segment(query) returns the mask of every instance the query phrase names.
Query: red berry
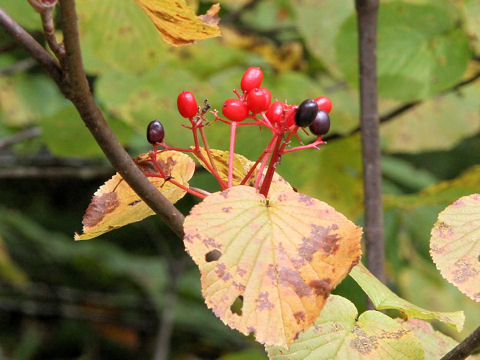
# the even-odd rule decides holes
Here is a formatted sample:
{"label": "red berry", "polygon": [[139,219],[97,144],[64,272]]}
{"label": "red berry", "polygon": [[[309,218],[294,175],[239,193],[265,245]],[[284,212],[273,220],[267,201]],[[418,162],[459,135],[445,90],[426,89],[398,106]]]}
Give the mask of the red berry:
{"label": "red berry", "polygon": [[242,121],[246,119],[248,115],[248,108],[243,102],[238,99],[227,99],[224,103],[222,110],[224,116],[232,121]]}
{"label": "red berry", "polygon": [[253,89],[258,88],[259,88],[262,82],[263,78],[263,73],[261,69],[257,67],[249,67],[245,72],[242,77],[241,82],[241,89],[245,92],[247,92]]}
{"label": "red berry", "polygon": [[256,88],[249,91],[247,95],[247,105],[250,111],[255,114],[259,113],[263,111],[267,110],[271,102],[271,94],[269,90],[265,88]]}
{"label": "red berry", "polygon": [[276,102],[272,103],[266,113],[266,116],[268,119],[272,124],[279,123],[282,121],[284,114],[284,104],[280,101],[274,101]]}
{"label": "red berry", "polygon": [[321,110],[325,111],[329,114],[332,108],[332,103],[329,97],[318,97],[313,100],[317,103],[318,107],[318,109]]}
{"label": "red berry", "polygon": [[162,124],[158,120],[154,120],[149,123],[149,124],[147,128],[147,139],[151,144],[160,143],[164,140],[164,138],[165,132]]}
{"label": "red berry", "polygon": [[311,125],[310,124],[309,128],[312,133],[313,134],[318,136],[327,134],[330,128],[330,120],[329,116],[327,112],[323,110],[319,110],[315,119]]}
{"label": "red berry", "polygon": [[184,118],[190,118],[194,116],[198,113],[198,106],[195,97],[192,92],[184,91],[178,95],[177,102],[177,106],[180,113]]}

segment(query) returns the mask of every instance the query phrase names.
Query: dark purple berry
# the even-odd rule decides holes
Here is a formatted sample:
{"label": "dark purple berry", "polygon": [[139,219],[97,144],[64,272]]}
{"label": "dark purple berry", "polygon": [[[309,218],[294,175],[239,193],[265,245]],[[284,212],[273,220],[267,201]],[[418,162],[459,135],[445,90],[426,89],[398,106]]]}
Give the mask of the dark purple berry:
{"label": "dark purple berry", "polygon": [[310,125],[315,119],[317,115],[318,111],[318,106],[315,101],[311,99],[307,99],[302,102],[298,107],[295,116],[295,121],[296,125],[302,127],[306,127]]}
{"label": "dark purple berry", "polygon": [[147,128],[147,139],[151,144],[160,143],[164,140],[165,133],[163,125],[158,120],[154,120],[149,123],[149,124]]}
{"label": "dark purple berry", "polygon": [[327,134],[330,128],[330,120],[329,115],[326,111],[322,110],[319,110],[313,122],[309,127],[309,128],[312,133],[313,134],[318,136]]}

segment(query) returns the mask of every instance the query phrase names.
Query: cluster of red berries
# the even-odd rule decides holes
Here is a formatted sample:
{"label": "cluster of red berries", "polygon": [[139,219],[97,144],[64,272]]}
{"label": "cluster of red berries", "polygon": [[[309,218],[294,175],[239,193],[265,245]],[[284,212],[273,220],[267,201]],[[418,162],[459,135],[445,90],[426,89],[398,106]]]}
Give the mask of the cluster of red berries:
{"label": "cluster of red berries", "polygon": [[[153,145],[154,149],[151,153],[151,159],[161,176],[175,183],[172,179],[162,172],[161,166],[156,161],[157,146],[161,146],[165,150],[174,150],[193,153],[217,179],[222,189],[233,186],[233,166],[236,132],[237,127],[247,125],[264,126],[271,130],[273,136],[270,142],[240,184],[245,184],[251,177],[256,176],[254,185],[260,192],[266,196],[276,167],[282,155],[289,152],[316,147],[325,143],[321,137],[329,131],[330,125],[329,114],[332,108],[331,100],[327,97],[320,97],[305,100],[299,105],[290,105],[286,102],[276,101],[272,102],[272,94],[268,89],[261,87],[263,79],[263,71],[257,67],[249,67],[243,75],[240,84],[242,92],[234,91],[238,98],[227,99],[223,104],[222,112],[226,119],[219,116],[216,110],[211,112],[216,120],[229,124],[231,128],[230,137],[228,179],[226,181],[220,177],[208,145],[204,130],[205,124],[205,117],[210,107],[205,100],[204,107],[199,107],[194,94],[188,91],[184,91],[179,94],[177,100],[178,111],[182,116],[190,121],[190,126],[182,125],[192,131],[195,145],[191,149],[175,148],[164,143],[165,131],[163,126],[157,119],[148,124],[147,139]],[[290,148],[290,140],[294,136],[301,142],[297,133],[300,128],[306,132],[307,126],[313,135],[317,136],[317,140],[309,144]],[[198,196],[205,197],[199,192],[186,190]],[[207,156],[203,154],[202,149],[206,152]],[[202,140],[203,146],[199,145]]]}
{"label": "cluster of red berries", "polygon": [[228,99],[224,102],[222,110],[223,115],[229,120],[238,122],[243,121],[249,117],[254,117],[258,114],[265,112],[264,116],[271,125],[284,131],[294,125],[301,127],[309,127],[310,131],[317,136],[324,135],[329,131],[330,125],[329,113],[332,108],[331,100],[327,97],[320,97],[303,101],[298,107],[294,105],[288,105],[284,102],[278,101],[271,103],[272,97],[271,92],[266,88],[260,87],[263,80],[263,73],[261,69],[257,67],[250,67],[243,75],[240,85],[244,95],[238,95],[237,99]]}

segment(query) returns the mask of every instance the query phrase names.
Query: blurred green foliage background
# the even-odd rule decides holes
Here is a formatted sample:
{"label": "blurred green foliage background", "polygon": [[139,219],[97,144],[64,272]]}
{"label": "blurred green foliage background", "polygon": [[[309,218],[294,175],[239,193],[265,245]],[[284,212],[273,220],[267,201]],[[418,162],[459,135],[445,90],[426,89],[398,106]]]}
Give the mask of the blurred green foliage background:
{"label": "blurred green foliage background", "polygon": [[[113,172],[73,108],[43,71],[0,29],[0,354],[13,359],[152,359],[166,335],[160,330],[169,324],[170,359],[266,359],[261,346],[223,325],[205,306],[200,294],[199,273],[183,250],[183,243],[155,217],[88,241],[74,243],[72,234],[81,230],[81,218],[94,192]],[[362,221],[362,191],[359,123],[356,19],[353,0],[223,0],[220,14],[223,37],[177,48],[164,44],[154,27],[133,0],[78,0],[77,5],[84,62],[94,94],[119,139],[133,156],[150,150],[144,136],[147,123],[156,117],[165,125],[168,144],[185,147],[193,143],[176,109],[176,95],[186,89],[218,109],[231,96],[247,66],[261,66],[265,75],[264,85],[270,89],[275,98],[297,104],[308,97],[327,96],[333,98],[332,130],[320,151],[304,151],[283,156],[278,172],[300,191],[327,202],[361,225]],[[479,325],[480,307],[442,279],[427,253],[430,230],[439,211],[458,197],[480,191],[480,3],[476,0],[381,0],[378,40],[379,105],[381,118],[382,160],[388,282],[397,293],[418,305],[441,311],[464,310],[467,318],[464,333],[451,335],[459,340]],[[26,0],[2,0],[0,6],[43,43],[40,20]],[[256,159],[268,138],[239,130],[237,153]],[[228,128],[216,122],[206,130],[212,148],[227,149]],[[353,300],[361,311],[366,306],[363,294],[348,277],[335,291]],[[197,172],[192,185],[215,191],[214,179],[205,172]],[[177,206],[186,214],[196,200],[187,195]],[[188,3],[202,14],[211,2],[192,0]]]}

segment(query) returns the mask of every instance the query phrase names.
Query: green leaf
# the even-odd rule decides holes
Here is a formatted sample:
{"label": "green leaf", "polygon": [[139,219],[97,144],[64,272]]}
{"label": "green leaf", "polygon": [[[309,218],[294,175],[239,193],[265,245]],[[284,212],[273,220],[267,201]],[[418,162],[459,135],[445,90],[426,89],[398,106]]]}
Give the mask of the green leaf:
{"label": "green leaf", "polygon": [[[409,329],[421,343],[425,354],[425,360],[437,360],[441,358],[457,345],[458,342],[446,335],[438,331],[435,331],[429,323],[421,320],[411,319],[402,323],[402,327]],[[468,360],[476,360],[480,359],[480,355],[473,355],[466,358]]]}
{"label": "green leaf", "polygon": [[14,126],[23,126],[37,123],[43,117],[52,115],[65,106],[68,102],[59,91],[52,80],[44,74],[18,74],[8,77],[0,78],[0,122]]}
{"label": "green leaf", "polygon": [[407,318],[430,319],[437,319],[455,328],[461,332],[465,318],[462,311],[452,312],[440,312],[430,311],[417,306],[401,298],[384,285],[360,263],[351,270],[350,275],[362,288],[369,297],[377,309],[395,309],[401,312]]}
{"label": "green leaf", "polygon": [[480,52],[480,3],[476,0],[466,0],[460,3],[461,4],[466,24],[466,29],[469,35],[474,48],[478,55]]}
{"label": "green leaf", "polygon": [[[40,123],[42,131],[42,137],[51,152],[56,155],[66,157],[85,156],[90,157],[102,155],[103,153],[101,149],[89,131],[75,108],[71,104],[61,110],[49,116],[44,117]],[[108,121],[114,132],[121,142],[124,142],[131,137],[131,129],[121,121],[114,119]]]}
{"label": "green leaf", "polygon": [[8,250],[4,243],[2,236],[0,234],[0,279],[5,282],[14,285],[24,285],[27,281],[27,276],[22,269],[17,266],[12,260],[9,255]]}
{"label": "green leaf", "polygon": [[[460,16],[454,11],[449,11],[443,6],[437,6],[433,3],[423,4],[411,4],[399,1],[384,3],[380,6],[378,24],[378,72],[379,92],[380,96],[406,101],[421,99],[441,91],[459,82],[467,67],[471,54],[467,35],[457,25]],[[347,80],[354,84],[358,83],[357,27],[355,15],[352,14],[343,24],[339,34],[335,40],[337,61]]]}
{"label": "green leaf", "polygon": [[40,16],[32,7],[27,1],[19,0],[3,0],[1,4],[1,8],[8,14],[17,22],[25,28],[29,30],[37,30],[42,28],[42,24]]}
{"label": "green leaf", "polygon": [[451,148],[464,138],[475,134],[479,131],[480,117],[478,102],[480,95],[480,81],[477,81],[458,90],[437,96],[427,100],[398,116],[392,121],[381,126],[382,148],[389,152],[415,153],[420,151],[447,150]]}
{"label": "green leaf", "polygon": [[480,194],[473,194],[461,198],[456,201],[439,214],[437,222],[433,228],[431,233],[430,246],[430,253],[434,262],[444,278],[456,286],[462,292],[475,301],[480,302]]}
{"label": "green leaf", "polygon": [[480,164],[467,170],[455,179],[444,181],[429,187],[417,194],[407,195],[384,195],[384,208],[402,208],[407,210],[422,206],[431,205],[446,205],[463,196],[476,192],[480,192]]}
{"label": "green leaf", "polygon": [[423,359],[423,350],[419,342],[411,332],[405,329],[393,319],[377,311],[366,311],[357,318],[358,312],[353,303],[343,297],[332,295],[328,300],[322,313],[311,328],[300,334],[297,340],[292,344],[288,350],[280,347],[266,347],[270,360],[352,360],[356,359],[409,360]]}
{"label": "green leaf", "polygon": [[79,29],[81,37],[82,52],[87,72],[98,72],[108,70],[113,68],[127,71],[131,73],[140,73],[154,67],[159,67],[166,62],[166,46],[152,23],[133,0],[83,0],[76,3],[79,20]]}
{"label": "green leaf", "polygon": [[[349,17],[355,13],[354,2],[350,1],[326,0],[321,1],[315,0],[304,0],[302,1],[297,1],[294,8],[297,16],[297,25],[307,44],[308,49],[317,57],[324,61],[329,70],[337,77],[341,75],[336,54],[334,50],[336,38],[341,26]],[[353,52],[357,50],[354,44],[350,43]]]}
{"label": "green leaf", "polygon": [[437,180],[435,177],[425,170],[416,168],[409,162],[395,157],[383,155],[381,159],[381,163],[382,173],[387,179],[392,180],[401,185],[408,188],[410,190],[414,190],[419,191],[426,187],[434,184]]}
{"label": "green leaf", "polygon": [[327,204],[303,194],[292,191],[272,194],[267,200],[254,187],[235,186],[226,190],[210,195],[192,209],[184,224],[185,237],[184,242],[187,251],[199,267],[202,277],[202,292],[208,307],[229,326],[245,334],[254,333],[257,341],[272,345],[288,346],[299,332],[309,327],[319,314],[329,293],[346,275],[351,268],[360,258],[361,229]]}

